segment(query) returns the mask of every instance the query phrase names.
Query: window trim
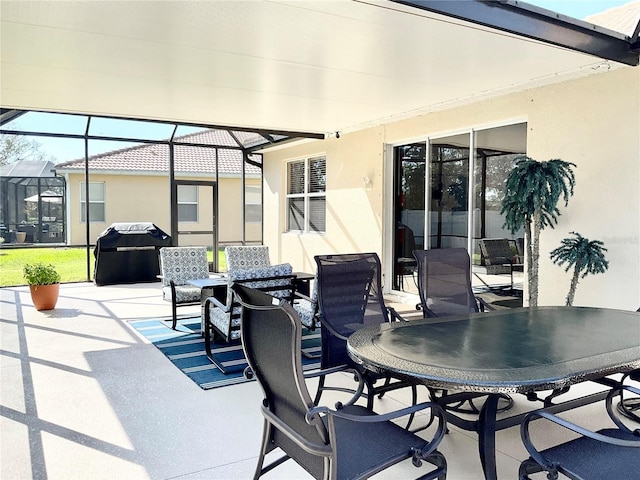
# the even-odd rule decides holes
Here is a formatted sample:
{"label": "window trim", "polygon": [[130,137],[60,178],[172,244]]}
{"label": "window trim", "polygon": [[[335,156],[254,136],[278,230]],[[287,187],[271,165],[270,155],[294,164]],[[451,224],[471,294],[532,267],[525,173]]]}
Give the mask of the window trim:
{"label": "window trim", "polygon": [[[92,204],[102,204],[102,210],[103,218],[98,220],[94,219],[90,217],[89,223],[105,223],[107,218],[106,213],[106,181],[96,182],[88,181],[89,187],[93,184],[98,185],[102,185],[103,199],[98,201],[89,198],[89,207],[90,209]],[[85,206],[87,200],[82,198],[84,197],[86,191],[85,188],[87,182],[83,181],[79,182],[80,194],[80,223],[85,225],[86,221],[86,210]],[[89,188],[89,196],[91,197],[90,192],[91,188]]]}
{"label": "window trim", "polygon": [[[309,180],[310,174],[310,165],[312,161],[320,159],[324,160],[325,174],[326,176],[326,154],[322,153],[289,160],[285,164],[285,185],[286,189],[285,204],[285,232],[293,234],[307,234],[322,235],[326,234],[326,203],[327,195],[326,180],[324,192],[310,192],[310,184]],[[310,198],[325,198],[325,226],[324,230],[320,231],[310,229]],[[304,222],[303,229],[292,229],[290,223],[289,205],[290,199],[302,198],[304,201],[304,212],[303,210]],[[304,177],[303,179],[304,193],[289,193],[290,177],[290,165],[293,163],[300,163],[304,162]]]}
{"label": "window trim", "polygon": [[[199,223],[199,190],[198,185],[178,185],[177,192],[177,197],[176,202],[177,206],[178,220],[179,223]],[[187,206],[195,205],[195,220],[190,219],[186,220],[180,219],[180,205],[189,205]],[[180,201],[180,197],[179,192],[182,187],[195,187],[195,201],[191,201],[187,202],[183,201]]]}

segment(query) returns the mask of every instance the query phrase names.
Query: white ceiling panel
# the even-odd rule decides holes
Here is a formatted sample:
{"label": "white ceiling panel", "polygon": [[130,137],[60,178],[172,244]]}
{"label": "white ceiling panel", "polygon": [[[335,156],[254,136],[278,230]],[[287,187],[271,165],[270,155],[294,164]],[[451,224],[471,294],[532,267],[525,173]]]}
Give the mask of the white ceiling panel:
{"label": "white ceiling panel", "polygon": [[133,2],[99,1],[5,1],[0,2],[1,34],[0,103],[2,107],[144,118],[219,125],[325,133],[358,128],[415,111],[425,111],[522,88],[592,73],[602,59],[385,1],[155,1]]}

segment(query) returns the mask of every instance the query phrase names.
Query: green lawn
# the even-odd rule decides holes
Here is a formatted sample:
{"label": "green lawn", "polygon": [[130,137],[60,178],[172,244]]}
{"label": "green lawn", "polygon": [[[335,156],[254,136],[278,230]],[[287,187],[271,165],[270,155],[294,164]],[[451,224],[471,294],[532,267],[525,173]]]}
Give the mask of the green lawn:
{"label": "green lawn", "polygon": [[[28,263],[40,262],[54,265],[56,269],[60,273],[62,282],[78,282],[87,281],[86,263],[87,251],[85,247],[65,247],[61,248],[0,248],[0,287],[26,285],[23,275],[23,266]],[[218,254],[219,270],[225,270],[224,250],[220,249]],[[90,248],[90,280],[93,280],[94,263],[93,248]],[[213,261],[213,252],[208,252],[209,261]]]}

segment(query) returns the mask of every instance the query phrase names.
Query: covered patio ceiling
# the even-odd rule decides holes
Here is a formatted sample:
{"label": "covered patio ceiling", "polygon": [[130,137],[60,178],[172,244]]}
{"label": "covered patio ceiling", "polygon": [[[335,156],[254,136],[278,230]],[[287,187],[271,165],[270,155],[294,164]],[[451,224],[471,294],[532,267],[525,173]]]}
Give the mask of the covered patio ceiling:
{"label": "covered patio ceiling", "polygon": [[220,125],[282,132],[304,132],[325,135],[356,130],[395,119],[449,107],[513,91],[598,73],[599,69],[621,68],[638,63],[638,37],[632,38],[517,1],[487,2],[475,0],[463,2],[365,0],[309,1],[151,1],[129,2],[101,1],[1,1],[0,6],[1,29],[0,100],[3,110],[33,110],[157,120],[200,125]]}

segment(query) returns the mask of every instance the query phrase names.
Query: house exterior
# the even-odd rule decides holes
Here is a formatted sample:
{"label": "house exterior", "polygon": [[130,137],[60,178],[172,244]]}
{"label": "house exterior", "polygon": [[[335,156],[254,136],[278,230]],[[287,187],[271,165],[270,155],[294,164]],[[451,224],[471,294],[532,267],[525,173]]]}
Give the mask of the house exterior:
{"label": "house exterior", "polygon": [[[204,131],[175,138],[175,179],[183,183],[178,186],[178,229],[181,233],[178,245],[212,245],[211,234],[213,227],[214,213],[218,215],[218,242],[223,243],[235,243],[243,241],[242,190],[242,152],[238,150],[179,144],[212,144],[213,131]],[[169,147],[165,144],[144,144],[88,157],[90,208],[90,244],[94,244],[98,236],[113,223],[132,222],[152,222],[165,232],[171,232],[171,213],[169,163]],[[85,171],[84,158],[57,164],[55,168],[56,174],[65,177],[67,188],[67,242],[72,245],[82,245],[86,243],[85,203]],[[246,162],[245,167],[245,206],[246,210],[245,241],[251,243],[262,242],[260,169]],[[216,183],[218,204],[216,209],[212,186]]]}
{"label": "house exterior", "polygon": [[[296,270],[315,271],[314,254],[377,251],[383,262],[385,291],[394,289],[393,275],[398,223],[402,218],[405,191],[397,186],[398,180],[407,181],[397,174],[398,154],[409,146],[426,150],[425,206],[420,234],[433,245],[442,229],[462,230],[448,236],[440,246],[464,246],[475,252],[477,247],[478,197],[469,194],[467,205],[455,205],[463,212],[462,221],[452,226],[456,208],[448,208],[449,219],[434,220],[435,204],[446,203],[442,188],[437,193],[434,178],[438,153],[444,147],[454,152],[467,151],[465,170],[476,176],[482,149],[497,149],[506,155],[524,154],[537,160],[561,159],[575,164],[575,193],[566,207],[560,203],[561,216],[555,229],[547,228],[541,233],[539,305],[563,305],[569,288],[570,274],[551,262],[548,254],[572,231],[604,242],[610,264],[606,274],[588,277],[580,282],[574,304],[636,310],[640,304],[640,67],[614,66],[605,61],[602,67],[583,77],[423,112],[412,117],[383,123],[353,132],[342,132],[327,139],[265,152],[264,160],[264,211],[278,212],[274,220],[264,224],[264,243],[269,245],[273,261],[290,261]],[[301,221],[292,220],[290,196],[291,163],[322,157],[326,160],[325,225],[321,229],[300,228]],[[507,236],[495,227],[487,227],[486,236]],[[638,15],[625,23],[633,28],[637,23]],[[479,182],[464,182],[475,191]],[[612,20],[606,17],[588,19],[594,22]],[[640,2],[631,4],[637,15]],[[450,197],[454,181],[444,195]]]}
{"label": "house exterior", "polygon": [[[47,4],[38,12],[18,1],[3,5],[3,25],[12,46],[2,58],[4,115],[17,115],[29,110],[177,121],[195,125],[253,128],[277,132],[319,134],[325,138],[263,149],[264,242],[270,249],[272,262],[290,261],[296,270],[315,271],[314,254],[375,250],[382,258],[387,292],[397,288],[397,258],[408,254],[406,238],[414,238],[416,248],[464,246],[476,257],[478,238],[511,235],[502,228],[499,213],[501,189],[509,165],[521,154],[540,160],[559,158],[576,165],[576,190],[555,228],[542,231],[539,304],[563,304],[570,277],[548,259],[548,253],[571,231],[606,242],[609,272],[583,280],[575,303],[636,310],[640,302],[640,141],[639,1],[587,20],[605,28],[516,1],[422,2],[407,0],[370,1],[310,2],[300,9],[295,2],[217,2],[176,2],[169,7],[131,2],[112,8],[108,2]],[[102,229],[111,221],[127,221],[134,201],[125,200],[143,181],[110,192],[111,179],[104,177],[98,193],[117,204],[122,217],[100,221]],[[134,220],[162,222],[170,207],[167,194],[152,188],[143,193],[148,208]],[[161,25],[165,18],[207,19],[206,28],[194,29],[192,21],[176,22],[171,29],[138,29],[139,24]],[[69,216],[80,211],[81,190],[70,185]],[[48,54],[59,43],[75,55]]]}

